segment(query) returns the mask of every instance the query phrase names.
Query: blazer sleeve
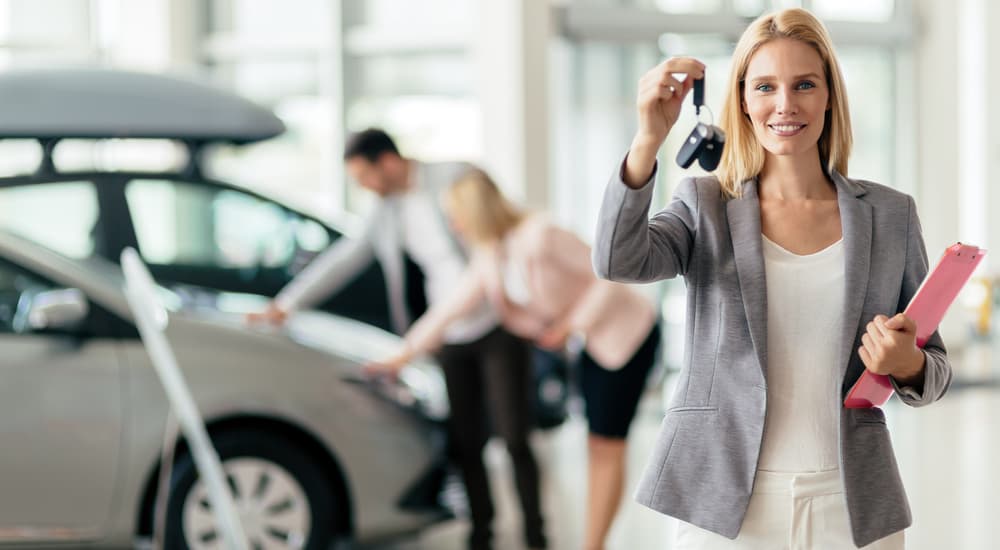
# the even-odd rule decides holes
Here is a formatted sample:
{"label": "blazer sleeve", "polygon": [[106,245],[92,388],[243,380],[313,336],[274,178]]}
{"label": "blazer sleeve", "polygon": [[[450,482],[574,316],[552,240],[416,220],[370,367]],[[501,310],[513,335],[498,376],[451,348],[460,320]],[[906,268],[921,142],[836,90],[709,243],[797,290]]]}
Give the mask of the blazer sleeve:
{"label": "blazer sleeve", "polygon": [[686,274],[696,233],[698,214],[698,195],[694,178],[686,178],[680,183],[667,207],[649,219],[649,212],[657,169],[643,187],[634,190],[623,182],[624,161],[612,177],[606,190],[600,210],[592,259],[595,272],[601,278],[628,283],[651,282]]}
{"label": "blazer sleeve", "polygon": [[375,258],[372,242],[373,235],[384,212],[383,203],[367,218],[362,235],[356,239],[343,236],[315,258],[279,292],[275,298],[275,302],[282,310],[289,311],[312,307],[340,290],[355,277],[359,275]]}
{"label": "blazer sleeve", "polygon": [[[902,387],[890,376],[890,380],[897,394],[905,404],[915,407],[925,406],[941,398],[946,392],[952,380],[952,368],[943,342],[937,330],[930,336],[923,349],[926,358],[923,388]],[[928,259],[914,200],[909,196],[909,215],[906,254],[906,263],[897,311],[903,311],[927,275],[928,271]]]}

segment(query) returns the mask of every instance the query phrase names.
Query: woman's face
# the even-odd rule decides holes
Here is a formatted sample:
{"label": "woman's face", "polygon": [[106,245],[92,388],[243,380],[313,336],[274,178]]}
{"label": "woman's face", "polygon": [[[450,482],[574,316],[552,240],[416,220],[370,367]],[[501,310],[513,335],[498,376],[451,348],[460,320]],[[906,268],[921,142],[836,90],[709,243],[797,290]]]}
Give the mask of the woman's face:
{"label": "woman's face", "polygon": [[750,59],[746,72],[744,92],[744,111],[749,115],[756,137],[768,153],[779,156],[809,154],[815,154],[818,142],[824,128],[825,114],[829,106],[829,92],[823,62],[817,51],[808,44],[792,39],[775,39],[761,46]]}

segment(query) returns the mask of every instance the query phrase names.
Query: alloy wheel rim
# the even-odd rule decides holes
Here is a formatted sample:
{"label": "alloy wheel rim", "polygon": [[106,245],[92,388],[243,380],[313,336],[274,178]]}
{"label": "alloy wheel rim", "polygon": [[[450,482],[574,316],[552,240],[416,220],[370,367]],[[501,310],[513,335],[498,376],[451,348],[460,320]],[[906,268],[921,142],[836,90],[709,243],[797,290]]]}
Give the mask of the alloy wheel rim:
{"label": "alloy wheel rim", "polygon": [[[241,457],[227,460],[222,465],[250,548],[254,550],[274,550],[301,549],[306,545],[312,521],[308,499],[303,488],[292,474],[276,463],[258,458]],[[194,550],[214,550],[224,548],[224,543],[219,532],[204,483],[199,479],[192,487],[184,500],[182,521],[184,534],[188,547]]]}

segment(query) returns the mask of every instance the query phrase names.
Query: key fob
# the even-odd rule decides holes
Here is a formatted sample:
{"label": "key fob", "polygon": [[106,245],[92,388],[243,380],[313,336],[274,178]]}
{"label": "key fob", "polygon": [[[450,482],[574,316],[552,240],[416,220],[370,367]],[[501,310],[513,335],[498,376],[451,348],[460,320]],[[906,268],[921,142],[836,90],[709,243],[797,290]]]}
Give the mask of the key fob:
{"label": "key fob", "polygon": [[719,127],[711,126],[712,137],[707,141],[702,151],[698,157],[698,162],[702,169],[709,172],[714,171],[718,166],[721,160],[722,154],[725,144],[725,134]]}
{"label": "key fob", "polygon": [[696,127],[692,130],[679,151],[676,159],[677,163],[683,168],[689,168],[693,163],[697,159],[702,155],[707,145],[712,139],[713,132],[712,127],[699,122]]}

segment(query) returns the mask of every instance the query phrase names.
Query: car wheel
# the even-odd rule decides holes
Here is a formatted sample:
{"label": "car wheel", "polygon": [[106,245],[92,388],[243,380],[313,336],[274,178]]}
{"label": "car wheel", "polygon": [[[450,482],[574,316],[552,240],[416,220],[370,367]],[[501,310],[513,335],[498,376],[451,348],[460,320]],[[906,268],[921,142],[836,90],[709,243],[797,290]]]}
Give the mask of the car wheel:
{"label": "car wheel", "polygon": [[[332,528],[339,507],[347,503],[336,503],[327,476],[314,459],[283,438],[266,432],[235,431],[214,435],[213,442],[220,457],[242,525],[253,550],[283,550],[287,549],[324,550],[330,547],[335,535]],[[211,550],[225,547],[216,523],[204,483],[199,479],[191,454],[187,453],[178,460],[173,472],[171,493],[167,513],[165,547],[170,549]]]}

